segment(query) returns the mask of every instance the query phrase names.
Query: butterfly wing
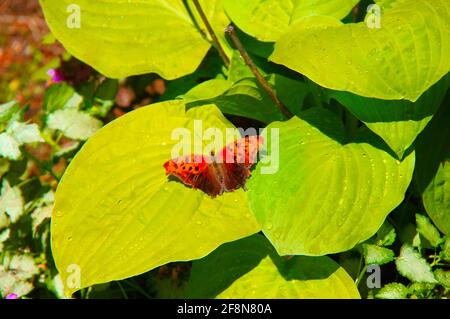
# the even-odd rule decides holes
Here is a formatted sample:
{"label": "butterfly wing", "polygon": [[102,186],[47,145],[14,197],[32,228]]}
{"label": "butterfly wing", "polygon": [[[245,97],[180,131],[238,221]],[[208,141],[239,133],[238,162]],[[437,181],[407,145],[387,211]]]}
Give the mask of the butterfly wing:
{"label": "butterfly wing", "polygon": [[164,167],[166,170],[166,175],[172,175],[176,177],[181,180],[184,184],[193,186],[193,188],[196,188],[195,182],[200,177],[206,175],[208,169],[208,165],[206,157],[202,155],[190,155],[188,156],[172,159],[164,163]]}
{"label": "butterfly wing", "polygon": [[250,169],[256,162],[257,154],[264,142],[263,138],[259,136],[248,136],[235,141],[226,146],[219,155],[217,167],[216,169],[220,171],[220,176],[222,177],[221,182],[224,191],[231,191],[243,187],[245,190],[245,185],[246,181],[250,175]]}
{"label": "butterfly wing", "polygon": [[172,175],[181,180],[184,184],[192,186],[192,188],[201,190],[213,197],[245,186],[246,179],[250,176],[250,169],[256,161],[256,157],[259,150],[263,144],[263,138],[258,136],[248,136],[227,145],[215,158],[210,158],[203,155],[194,155],[173,159],[168,161],[163,165],[166,170],[166,175]]}
{"label": "butterfly wing", "polygon": [[190,156],[173,159],[168,161],[163,165],[166,170],[166,175],[172,175],[176,177],[185,184],[190,186],[194,189],[199,189],[213,197],[222,194],[224,191],[221,181],[220,172],[216,171],[217,166],[215,163],[211,163],[212,161],[208,164],[206,156],[198,155],[192,155]]}
{"label": "butterfly wing", "polygon": [[226,146],[219,155],[221,160],[226,163],[229,164],[235,163],[239,164],[243,164],[248,169],[252,167],[256,163],[258,150],[259,151],[264,143],[264,140],[262,136],[246,136],[231,143]]}

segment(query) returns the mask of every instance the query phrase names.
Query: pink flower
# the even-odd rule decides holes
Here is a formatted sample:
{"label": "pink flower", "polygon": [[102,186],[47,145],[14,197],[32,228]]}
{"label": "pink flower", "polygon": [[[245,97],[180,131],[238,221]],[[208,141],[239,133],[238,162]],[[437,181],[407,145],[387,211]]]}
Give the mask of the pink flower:
{"label": "pink flower", "polygon": [[14,293],[11,293],[7,295],[6,298],[7,299],[18,299],[18,295]]}
{"label": "pink flower", "polygon": [[47,73],[50,77],[51,75],[51,80],[49,80],[53,83],[59,83],[63,81],[64,81],[64,77],[62,73],[59,69],[49,69]]}

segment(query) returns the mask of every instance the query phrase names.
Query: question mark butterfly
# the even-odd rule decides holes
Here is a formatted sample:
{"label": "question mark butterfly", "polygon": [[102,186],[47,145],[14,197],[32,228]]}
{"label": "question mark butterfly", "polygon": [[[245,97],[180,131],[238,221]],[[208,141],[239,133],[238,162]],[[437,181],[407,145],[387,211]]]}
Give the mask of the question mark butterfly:
{"label": "question mark butterfly", "polygon": [[213,198],[226,192],[231,192],[241,187],[246,190],[245,185],[246,181],[251,175],[250,170],[256,161],[257,155],[265,140],[260,136],[247,136],[231,143],[224,147],[217,155],[211,154],[210,156],[202,155],[190,155],[169,160],[163,164],[167,176],[172,175],[176,177],[186,185],[190,186],[194,189],[199,189],[210,195]]}

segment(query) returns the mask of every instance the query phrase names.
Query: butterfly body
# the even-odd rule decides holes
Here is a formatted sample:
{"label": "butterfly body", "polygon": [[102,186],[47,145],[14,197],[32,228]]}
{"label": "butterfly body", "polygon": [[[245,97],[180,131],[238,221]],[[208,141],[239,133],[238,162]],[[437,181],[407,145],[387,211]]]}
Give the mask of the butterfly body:
{"label": "butterfly body", "polygon": [[223,194],[225,192],[230,192],[242,187],[245,189],[245,183],[250,175],[250,169],[256,161],[256,155],[263,143],[262,137],[252,136],[248,136],[234,142],[224,148],[221,152],[216,155],[207,156],[203,155],[191,155],[170,160],[165,163],[166,175],[172,175],[176,177],[185,184],[190,186],[194,189],[199,189],[213,197]]}

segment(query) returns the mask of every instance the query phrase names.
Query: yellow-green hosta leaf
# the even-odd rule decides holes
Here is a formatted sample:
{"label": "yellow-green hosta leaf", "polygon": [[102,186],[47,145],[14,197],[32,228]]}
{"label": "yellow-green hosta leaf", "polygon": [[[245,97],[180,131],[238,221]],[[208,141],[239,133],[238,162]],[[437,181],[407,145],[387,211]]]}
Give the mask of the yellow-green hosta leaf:
{"label": "yellow-green hosta leaf", "polygon": [[72,282],[74,269],[80,269],[80,287],[66,284],[66,293],[70,294],[80,288],[137,275],[169,262],[190,260],[203,257],[223,243],[251,235],[260,229],[249,209],[246,195],[242,189],[213,199],[201,191],[188,188],[178,181],[167,178],[162,164],[171,158],[172,148],[181,141],[170,138],[176,128],[186,128],[193,132],[194,119],[202,119],[203,130],[212,127],[222,131],[232,126],[214,105],[209,105],[186,111],[183,103],[170,101],[153,105],[131,112],[107,125],[91,137],[71,162],[57,189],[51,227],[53,256],[64,283]]}
{"label": "yellow-green hosta leaf", "polygon": [[316,298],[361,298],[351,277],[341,267],[328,257],[296,257],[286,260],[277,255],[273,248],[264,236],[258,234],[247,238],[223,245],[206,257],[198,261],[194,261],[190,279],[187,290],[187,297],[192,298],[292,298],[305,298],[309,299]]}
{"label": "yellow-green hosta leaf", "polygon": [[411,145],[428,124],[440,106],[450,85],[450,73],[423,94],[416,102],[412,102],[404,100],[382,100],[362,97],[348,92],[328,90],[328,96],[338,101],[354,114],[357,118],[365,123],[368,128],[381,137],[400,158]]}
{"label": "yellow-green hosta leaf", "polygon": [[379,5],[382,9],[388,9],[392,7],[395,1],[398,1],[396,0],[375,0],[375,3]]}
{"label": "yellow-green hosta leaf", "polygon": [[358,2],[360,0],[224,0],[224,6],[227,13],[233,22],[241,29],[248,34],[262,41],[275,41],[295,23],[301,19],[310,16],[330,16],[339,19],[344,18]]}
{"label": "yellow-green hosta leaf", "polygon": [[326,28],[306,29],[302,25],[294,26],[280,38],[270,59],[303,74],[315,82],[325,87],[342,91],[348,91],[363,96],[384,99],[406,99],[414,102],[429,88],[450,71],[450,35],[450,2],[446,0],[398,0],[382,15],[380,28],[370,28],[363,22],[355,24],[345,24]]}
{"label": "yellow-green hosta leaf", "polygon": [[[223,4],[223,0],[199,0],[200,5],[203,11],[207,17],[210,24],[224,51],[229,59],[233,54],[233,48],[229,43],[226,36],[225,31],[226,27],[231,23],[224,9]],[[192,1],[193,0],[189,0],[188,2],[197,22],[204,31],[207,32],[206,26],[198,13],[196,8]],[[208,32],[207,36],[210,41],[212,41],[211,37]]]}
{"label": "yellow-green hosta leaf", "polygon": [[450,123],[450,100],[450,91],[449,91],[444,101],[430,122],[416,140],[414,144],[416,155],[416,168],[414,174],[415,187],[417,194],[421,196],[435,176],[439,168],[446,157],[450,156],[450,143],[447,142],[450,140],[450,126],[447,124]]}
{"label": "yellow-green hosta leaf", "polygon": [[[436,226],[446,235],[450,235],[450,157],[441,163],[435,176],[425,190],[423,194],[423,202],[427,213],[433,221]],[[439,244],[439,240],[435,240],[434,244]],[[436,239],[436,235],[432,237]]]}
{"label": "yellow-green hosta leaf", "polygon": [[47,22],[52,32],[71,54],[90,65],[108,77],[117,78],[153,72],[167,79],[173,79],[194,72],[206,54],[211,45],[204,39],[193,23],[182,1],[178,0],[106,0],[40,0]]}
{"label": "yellow-green hosta leaf", "polygon": [[[346,142],[344,129],[338,117],[329,111],[315,107],[303,113],[300,118],[295,117],[286,122],[275,122],[268,126],[267,156],[260,161],[249,183],[248,195],[252,209],[267,236],[280,254],[322,255],[344,251],[369,238],[379,229],[386,217],[403,199],[414,169],[414,152],[400,162],[384,151],[376,138],[367,131],[355,141]],[[275,140],[274,129],[279,129],[279,143]],[[267,162],[271,160],[271,167]]]}
{"label": "yellow-green hosta leaf", "polygon": [[228,114],[241,116],[257,120],[263,123],[270,123],[270,122],[284,119],[283,115],[275,105],[266,92],[260,86],[255,78],[244,78],[235,83],[226,90],[223,80],[211,80],[200,84],[198,89],[194,88],[195,91],[191,95],[203,96],[221,94],[214,97],[186,103],[188,107],[193,107],[212,103],[218,106],[223,113]]}

